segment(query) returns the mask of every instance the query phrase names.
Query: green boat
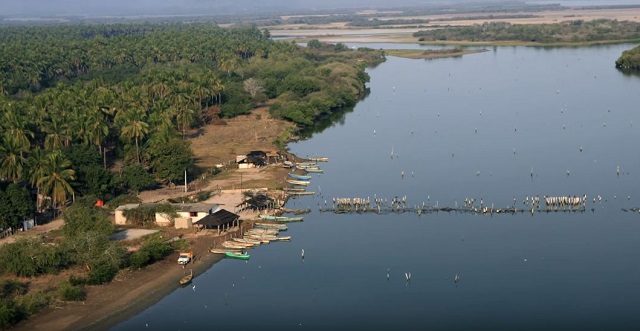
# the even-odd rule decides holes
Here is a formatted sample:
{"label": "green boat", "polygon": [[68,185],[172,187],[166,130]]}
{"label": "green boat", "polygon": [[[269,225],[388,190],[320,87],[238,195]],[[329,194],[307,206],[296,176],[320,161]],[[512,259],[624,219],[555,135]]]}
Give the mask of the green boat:
{"label": "green boat", "polygon": [[224,253],[227,257],[244,260],[248,260],[250,259],[250,255],[248,254],[239,253],[230,251],[228,251]]}

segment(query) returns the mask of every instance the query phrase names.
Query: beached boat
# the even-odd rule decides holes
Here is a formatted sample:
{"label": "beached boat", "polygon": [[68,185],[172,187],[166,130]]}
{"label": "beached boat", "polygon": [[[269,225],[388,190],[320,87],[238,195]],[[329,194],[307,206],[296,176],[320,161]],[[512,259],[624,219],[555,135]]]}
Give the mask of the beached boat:
{"label": "beached boat", "polygon": [[291,179],[287,179],[286,182],[293,185],[300,185],[305,186],[310,184],[311,183],[310,181],[296,180]]}
{"label": "beached boat", "polygon": [[237,259],[248,260],[250,259],[250,255],[248,254],[239,253],[235,252],[227,251],[229,252],[225,252],[225,255],[228,257]]}
{"label": "beached boat", "polygon": [[245,235],[252,235],[250,234],[257,235],[277,235],[279,231],[278,230],[278,229],[271,228],[273,229],[261,229],[253,228],[255,229],[250,229],[246,231],[245,230]]}
{"label": "beached boat", "polygon": [[317,165],[307,165],[303,166],[298,166],[297,168],[305,170],[312,169],[319,169],[321,168]]}
{"label": "beached boat", "polygon": [[232,241],[226,241],[221,244],[221,245],[226,248],[231,248],[242,249],[247,248],[252,246],[254,245],[249,244]]}
{"label": "beached boat", "polygon": [[298,222],[303,221],[303,217],[280,217],[276,219],[276,221],[281,222]]}
{"label": "beached boat", "polygon": [[260,245],[261,242],[256,240],[252,240],[248,238],[233,238],[232,240],[237,242],[249,244],[256,245]]}
{"label": "beached boat", "polygon": [[314,162],[300,162],[295,164],[297,168],[312,167],[317,167],[318,165]]}
{"label": "beached boat", "polygon": [[316,157],[312,158],[308,158],[307,160],[315,162],[329,162],[328,157]]}
{"label": "beached boat", "polygon": [[193,277],[193,273],[192,270],[190,270],[190,274],[183,277],[179,280],[180,285],[185,285],[191,282]]}
{"label": "beached boat", "polygon": [[301,175],[290,173],[289,172],[288,176],[294,179],[301,180],[308,180],[312,179],[312,177],[307,175]]}
{"label": "beached boat", "polygon": [[281,231],[285,231],[288,229],[286,225],[282,224],[274,223],[262,223],[259,222],[255,223],[256,227],[264,229],[276,229]]}
{"label": "beached boat", "polygon": [[313,195],[317,194],[313,191],[290,191],[292,192],[287,192],[287,194],[297,196],[309,195]]}
{"label": "beached boat", "polygon": [[304,170],[308,171],[306,172],[313,173],[323,173],[323,170],[319,168],[308,168]]}
{"label": "beached boat", "polygon": [[210,248],[210,252],[216,254],[225,254],[226,252],[233,251],[240,253],[241,253],[245,250],[241,248],[236,249],[232,248],[212,248],[211,250]]}
{"label": "beached boat", "polygon": [[278,219],[279,217],[280,219],[280,216],[270,215],[259,215],[259,219],[260,218],[264,220],[270,220],[274,221]]}
{"label": "beached boat", "polygon": [[299,192],[304,191],[307,189],[303,187],[288,187],[283,189],[285,190],[283,191],[290,192]]}
{"label": "beached boat", "polygon": [[289,241],[291,240],[291,236],[284,236],[280,237],[277,237],[277,241]]}

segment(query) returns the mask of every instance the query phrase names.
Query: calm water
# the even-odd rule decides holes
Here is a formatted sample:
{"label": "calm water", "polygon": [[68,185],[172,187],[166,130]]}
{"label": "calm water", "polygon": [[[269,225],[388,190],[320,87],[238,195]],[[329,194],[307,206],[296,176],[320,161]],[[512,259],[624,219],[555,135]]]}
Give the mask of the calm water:
{"label": "calm water", "polygon": [[[289,208],[312,208],[304,222],[290,225],[287,235],[294,236],[291,243],[274,243],[251,250],[251,261],[223,260],[193,282],[197,289],[181,288],[138,315],[118,325],[113,330],[153,329],[168,330],[251,328],[290,330],[383,330],[392,328],[442,330],[632,330],[640,328],[640,214],[621,212],[621,208],[640,207],[640,158],[636,145],[640,138],[640,77],[621,74],[614,67],[614,60],[631,44],[588,48],[548,48],[498,47],[486,52],[455,59],[413,60],[392,58],[371,71],[370,95],[333,125],[305,141],[290,145],[291,151],[301,156],[328,156],[331,162],[322,164],[325,174],[314,176],[310,189],[321,194],[289,201]],[[453,206],[467,198],[483,199],[484,205],[511,206],[515,197],[520,208],[526,196],[588,195],[587,212],[487,216],[455,213],[338,215],[318,212],[333,197],[406,197],[409,204]],[[412,272],[412,282],[406,283],[404,272]],[[603,198],[601,203],[591,203],[598,194]],[[457,285],[453,280],[457,273],[461,278]],[[378,49],[386,45],[367,45]],[[299,256],[304,247],[305,260]]]}

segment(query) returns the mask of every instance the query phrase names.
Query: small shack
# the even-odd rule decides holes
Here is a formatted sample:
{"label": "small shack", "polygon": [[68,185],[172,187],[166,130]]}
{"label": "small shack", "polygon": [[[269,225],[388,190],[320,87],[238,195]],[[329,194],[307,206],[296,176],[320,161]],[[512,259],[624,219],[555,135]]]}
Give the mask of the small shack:
{"label": "small shack", "polygon": [[205,217],[214,213],[220,209],[219,204],[201,203],[182,203],[180,204],[172,204],[177,208],[176,213],[179,215],[173,220],[170,215],[160,213],[156,213],[156,225],[170,225],[174,221],[176,228],[190,228],[192,224]]}
{"label": "small shack", "polygon": [[240,221],[239,220],[240,216],[234,213],[228,211],[224,209],[220,209],[212,214],[206,216],[195,222],[194,221],[194,225],[198,226],[204,229],[217,229],[219,235],[220,232],[239,225]]}

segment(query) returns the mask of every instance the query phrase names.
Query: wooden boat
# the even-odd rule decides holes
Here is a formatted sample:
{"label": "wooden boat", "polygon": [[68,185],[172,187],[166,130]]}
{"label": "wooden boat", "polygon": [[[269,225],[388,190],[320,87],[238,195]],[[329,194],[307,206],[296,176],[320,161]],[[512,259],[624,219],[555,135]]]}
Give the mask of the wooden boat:
{"label": "wooden boat", "polygon": [[247,248],[254,245],[249,244],[232,241],[226,241],[221,244],[224,248],[229,248],[242,249]]}
{"label": "wooden boat", "polygon": [[283,191],[290,192],[299,192],[304,191],[307,189],[303,187],[288,187],[283,189],[285,190]]}
{"label": "wooden boat", "polygon": [[209,252],[216,254],[225,254],[226,252],[233,251],[240,253],[242,253],[244,249],[238,248],[239,249],[227,248],[213,248],[209,250],[211,251]]}
{"label": "wooden boat", "polygon": [[234,241],[242,243],[250,244],[254,245],[258,245],[262,242],[256,240],[252,240],[248,238],[233,238]]}
{"label": "wooden boat", "polygon": [[259,219],[260,218],[264,220],[276,220],[281,217],[280,216],[270,215],[259,215]]}
{"label": "wooden boat", "polygon": [[288,229],[286,225],[282,224],[274,223],[262,223],[258,222],[254,224],[258,227],[260,227],[258,229],[262,228],[263,229],[276,229],[281,231],[285,231]]}
{"label": "wooden boat", "polygon": [[316,193],[312,191],[290,191],[292,192],[287,192],[287,194],[292,195],[298,196],[309,195],[315,195]]}
{"label": "wooden boat", "polygon": [[276,221],[281,222],[298,222],[303,221],[303,217],[283,217],[285,218],[279,217],[281,218],[276,219]]}
{"label": "wooden boat", "polygon": [[288,176],[294,179],[301,180],[309,180],[313,177],[306,175],[299,175],[291,173],[289,173]]}
{"label": "wooden boat", "polygon": [[244,232],[245,237],[246,236],[250,235],[259,236],[274,236],[278,234],[278,229],[251,229]]}
{"label": "wooden boat", "polygon": [[287,179],[286,182],[293,185],[300,185],[305,186],[310,184],[311,183],[310,181],[296,180],[291,179]]}
{"label": "wooden boat", "polygon": [[318,165],[314,162],[300,162],[295,164],[297,168],[312,167],[317,167]]}
{"label": "wooden boat", "polygon": [[323,170],[319,168],[308,168],[304,170],[308,171],[306,172],[313,173],[323,173]]}
{"label": "wooden boat", "polygon": [[190,270],[190,274],[183,277],[179,280],[180,285],[185,285],[191,282],[193,277],[193,273],[192,270]]}
{"label": "wooden boat", "polygon": [[225,254],[227,257],[244,260],[248,260],[250,259],[250,255],[241,253],[234,252],[228,251],[229,252],[225,252]]}
{"label": "wooden boat", "polygon": [[308,158],[309,161],[320,162],[329,162],[328,157],[316,157],[312,158]]}

